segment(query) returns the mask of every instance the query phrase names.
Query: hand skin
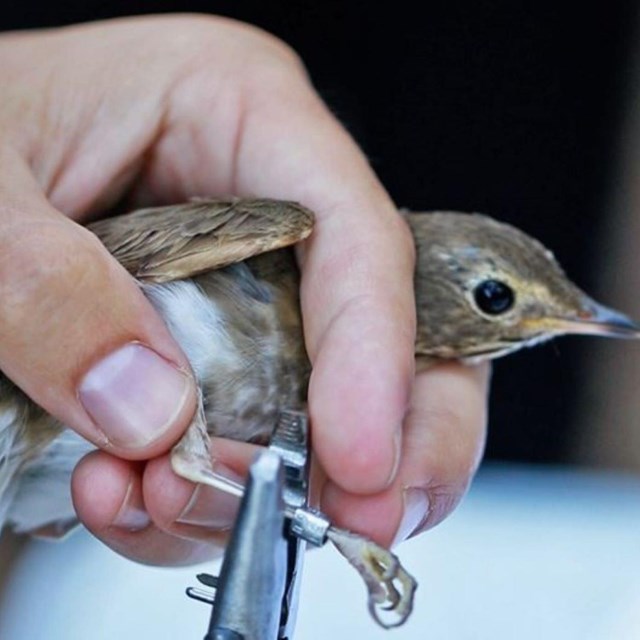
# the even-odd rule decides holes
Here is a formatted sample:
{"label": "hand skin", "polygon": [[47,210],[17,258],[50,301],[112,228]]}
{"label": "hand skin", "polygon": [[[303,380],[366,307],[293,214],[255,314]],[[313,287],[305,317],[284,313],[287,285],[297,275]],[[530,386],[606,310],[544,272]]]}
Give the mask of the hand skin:
{"label": "hand skin", "polygon": [[[171,474],[167,452],[188,425],[195,406],[194,386],[186,359],[133,281],[78,222],[85,222],[124,198],[132,206],[180,201],[195,195],[256,195],[298,200],[318,213],[316,232],[298,252],[303,275],[301,296],[307,349],[313,364],[309,396],[321,507],[341,524],[390,545],[438,522],[456,506],[477,466],[484,442],[488,369],[446,364],[414,377],[413,247],[405,225],[359,149],[316,95],[298,58],[285,44],[253,27],[217,17],[172,15],[118,20],[53,30],[0,35],[0,280],[0,368],[44,408],[101,448],[81,461],[72,478],[74,503],[81,520],[96,536],[123,555],[153,564],[181,564],[202,560],[218,549],[231,519],[229,504]],[[83,395],[89,379],[100,387],[104,403],[130,416],[125,391],[132,380],[158,380],[164,395],[147,405],[159,408],[150,416],[136,414],[124,427],[116,412],[100,411]],[[251,445],[215,441],[216,459],[241,475],[255,451]],[[132,341],[148,346],[146,365],[106,357]],[[154,384],[143,390],[153,400]]]}

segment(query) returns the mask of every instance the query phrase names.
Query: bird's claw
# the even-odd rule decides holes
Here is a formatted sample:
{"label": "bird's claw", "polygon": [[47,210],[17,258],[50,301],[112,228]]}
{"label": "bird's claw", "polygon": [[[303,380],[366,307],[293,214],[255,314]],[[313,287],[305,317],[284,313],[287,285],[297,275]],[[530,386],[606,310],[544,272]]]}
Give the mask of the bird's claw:
{"label": "bird's claw", "polygon": [[363,578],[368,591],[368,608],[375,621],[384,628],[390,628],[402,625],[412,612],[414,595],[417,587],[417,582],[404,568],[397,557],[392,552],[361,536],[332,526],[327,533],[327,537]]}

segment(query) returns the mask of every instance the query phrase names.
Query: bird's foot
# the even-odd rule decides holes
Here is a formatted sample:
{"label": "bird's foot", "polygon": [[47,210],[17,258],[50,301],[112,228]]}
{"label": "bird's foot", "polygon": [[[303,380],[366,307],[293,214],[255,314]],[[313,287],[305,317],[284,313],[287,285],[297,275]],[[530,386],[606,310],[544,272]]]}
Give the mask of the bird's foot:
{"label": "bird's foot", "polygon": [[368,591],[368,605],[370,613],[377,623],[386,628],[401,626],[412,613],[414,594],[418,583],[404,568],[397,557],[392,552],[361,536],[332,526],[327,533],[327,537],[363,578]]}

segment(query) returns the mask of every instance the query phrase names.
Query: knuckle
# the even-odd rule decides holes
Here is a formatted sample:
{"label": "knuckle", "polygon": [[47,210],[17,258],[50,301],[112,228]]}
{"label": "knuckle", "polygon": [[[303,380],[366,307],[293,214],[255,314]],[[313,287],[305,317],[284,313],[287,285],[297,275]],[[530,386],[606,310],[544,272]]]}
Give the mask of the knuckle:
{"label": "knuckle", "polygon": [[242,23],[235,23],[238,31],[238,41],[249,54],[249,62],[257,68],[263,71],[270,70],[275,73],[283,72],[289,73],[293,70],[302,70],[304,66],[300,57],[293,47],[278,37],[253,25]]}
{"label": "knuckle", "polygon": [[[240,59],[243,64],[259,65],[290,68],[302,66],[300,58],[293,48],[280,38],[257,26],[229,18],[204,14],[189,14],[170,18],[165,25],[167,36],[181,43],[187,43],[190,48],[208,53],[219,61],[220,47],[224,47],[230,54],[232,50],[241,54]],[[229,54],[230,60],[235,57]]]}
{"label": "knuckle", "polygon": [[210,16],[197,16],[192,24],[195,41],[199,43],[199,48],[205,52],[205,60],[214,59],[219,65],[220,55],[220,46],[226,47],[227,59],[242,65],[242,78],[254,85],[263,83],[273,87],[279,83],[289,85],[292,81],[306,76],[305,67],[300,57],[292,47],[280,38],[254,25]]}

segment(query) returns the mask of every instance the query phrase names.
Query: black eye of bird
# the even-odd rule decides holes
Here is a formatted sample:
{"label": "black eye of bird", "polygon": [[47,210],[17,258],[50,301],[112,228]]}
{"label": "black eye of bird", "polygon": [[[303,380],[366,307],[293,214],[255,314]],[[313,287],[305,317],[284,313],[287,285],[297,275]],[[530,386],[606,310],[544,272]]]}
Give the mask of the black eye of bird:
{"label": "black eye of bird", "polygon": [[498,315],[507,311],[513,306],[515,299],[514,291],[507,285],[500,281],[491,279],[480,282],[475,288],[473,293],[476,304],[481,311],[489,315]]}

